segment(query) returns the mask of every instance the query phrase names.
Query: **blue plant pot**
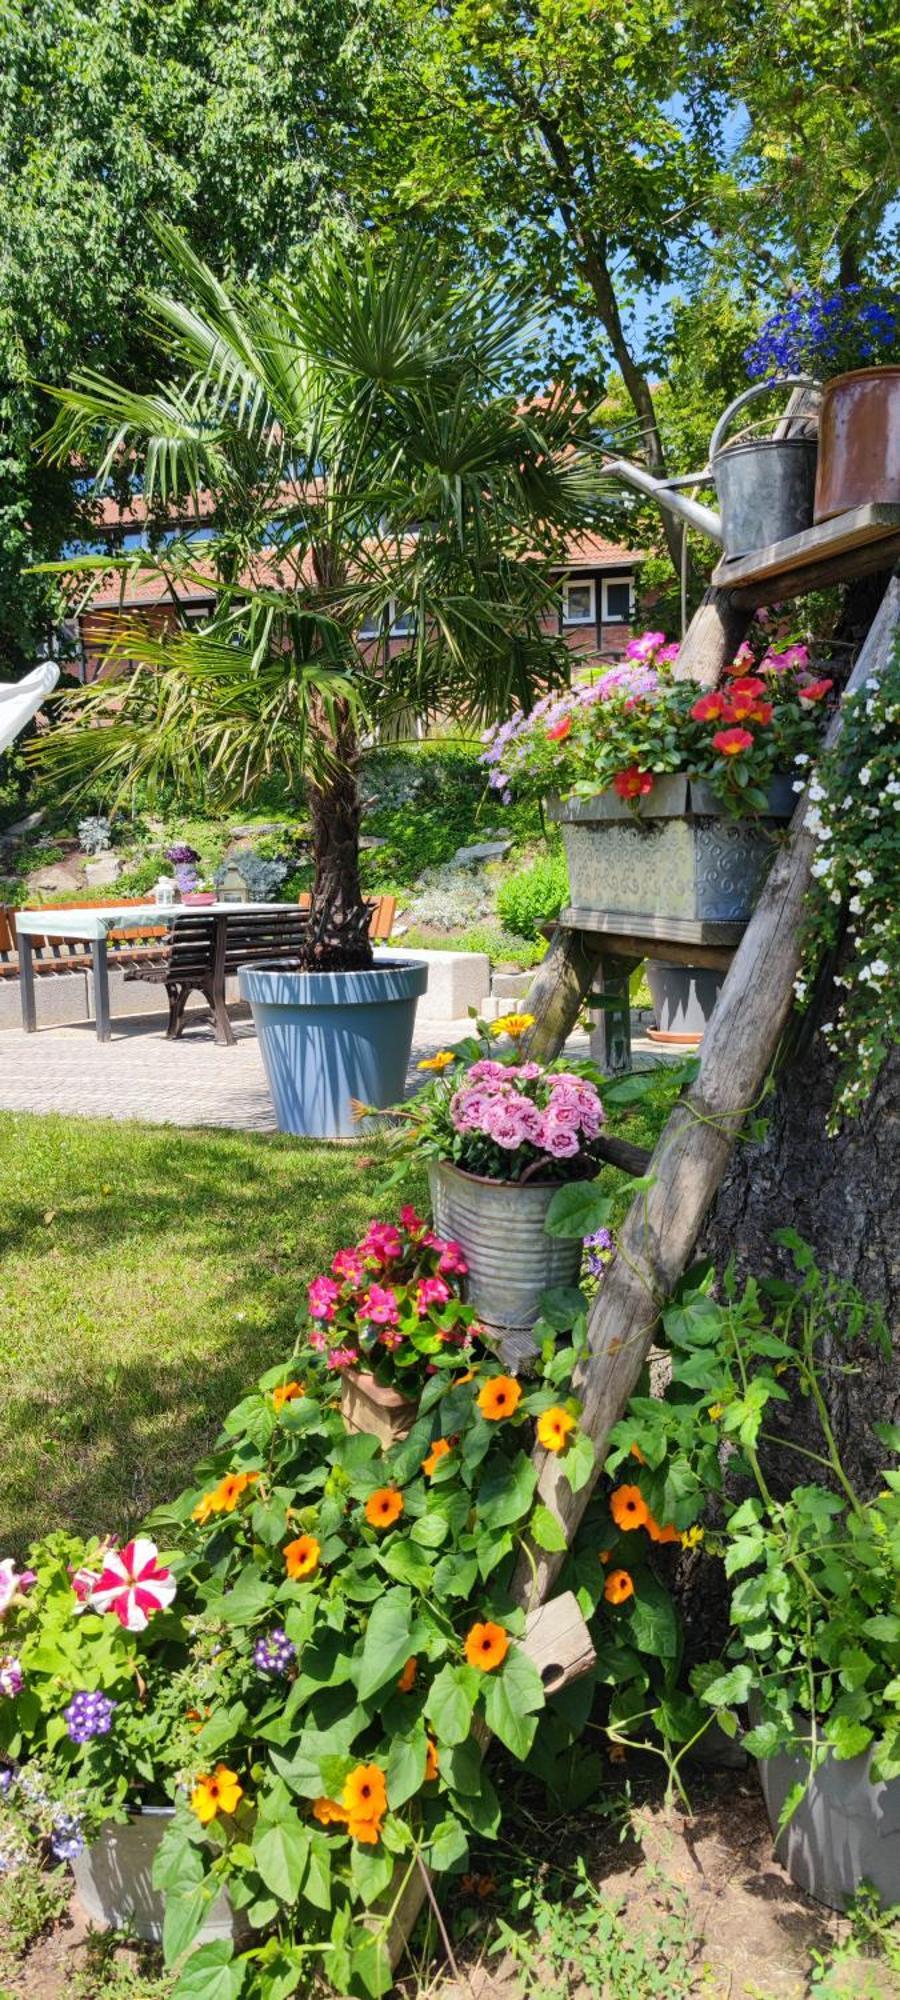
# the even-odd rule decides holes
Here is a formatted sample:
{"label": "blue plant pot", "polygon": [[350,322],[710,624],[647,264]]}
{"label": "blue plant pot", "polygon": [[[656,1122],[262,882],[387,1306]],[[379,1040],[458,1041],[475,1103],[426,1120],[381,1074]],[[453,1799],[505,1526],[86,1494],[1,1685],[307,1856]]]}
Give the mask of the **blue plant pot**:
{"label": "blue plant pot", "polygon": [[261,965],[240,968],[238,990],[251,1007],[279,1130],[309,1137],[341,1139],[360,1135],[351,1107],[353,1098],[382,1109],[403,1098],[418,1000],[427,988],[428,966],[415,960],[390,957],[363,971],[308,973]]}

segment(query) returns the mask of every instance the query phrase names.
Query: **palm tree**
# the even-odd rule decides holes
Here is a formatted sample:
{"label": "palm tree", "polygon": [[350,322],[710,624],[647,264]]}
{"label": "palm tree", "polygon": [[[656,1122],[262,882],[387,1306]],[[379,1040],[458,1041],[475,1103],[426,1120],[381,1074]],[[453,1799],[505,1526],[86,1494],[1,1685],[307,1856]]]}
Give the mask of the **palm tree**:
{"label": "palm tree", "polygon": [[[358,870],[360,732],[401,728],[412,713],[487,722],[564,675],[566,656],[541,625],[553,597],[547,568],[574,522],[585,519],[592,487],[577,408],[561,391],[526,407],[510,388],[536,323],[527,303],[491,282],[455,284],[419,249],[402,250],[383,268],[367,246],[354,255],[319,251],[298,283],[222,283],[173,230],[158,230],[176,283],[147,302],[167,379],[143,395],[84,368],[55,396],[62,405],[46,444],[54,461],[95,464],[98,489],[131,462],[141,471],[145,501],[163,517],[214,502],[215,539],[199,544],[188,534],[115,561],[124,575],[154,574],[171,592],[173,629],[155,637],[134,623],[119,631],[111,647],[116,670],[65,700],[63,720],[42,749],[71,776],[126,796],[138,780],[242,798],[275,768],[307,786],[316,867],[307,963],[351,969],[371,960]],[[178,585],[197,579],[215,587],[215,610],[200,631],[178,621]],[[399,653],[366,635],[386,632],[391,606],[405,613],[406,642]],[[59,570],[110,570],[108,556],[57,564]]]}

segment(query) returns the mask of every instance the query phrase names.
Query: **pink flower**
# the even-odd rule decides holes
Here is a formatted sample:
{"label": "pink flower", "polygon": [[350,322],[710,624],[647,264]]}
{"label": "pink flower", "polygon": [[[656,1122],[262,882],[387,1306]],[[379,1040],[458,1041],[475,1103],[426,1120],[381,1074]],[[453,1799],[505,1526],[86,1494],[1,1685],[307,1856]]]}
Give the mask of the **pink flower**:
{"label": "pink flower", "polygon": [[381,1265],[403,1256],[403,1243],[399,1232],[395,1226],[372,1221],[358,1248],[365,1257]]}
{"label": "pink flower", "polygon": [[424,1235],[427,1227],[426,1222],[420,1218],[412,1205],[407,1204],[402,1207],[400,1213],[400,1220],[403,1227],[412,1235],[419,1236]]}
{"label": "pink flower", "polygon": [[443,1244],[438,1266],[440,1273],[466,1275],[468,1271],[468,1265],[463,1252],[462,1247],[459,1243],[451,1240]]}
{"label": "pink flower", "polygon": [[357,1351],[346,1346],[337,1346],[328,1351],[328,1365],[334,1369],[342,1369],[355,1365],[358,1359]]}
{"label": "pink flower", "polygon": [[79,1607],[83,1609],[89,1604],[94,1587],[99,1579],[99,1573],[83,1566],[74,1570],[70,1568],[69,1573],[70,1582]]}
{"label": "pink flower", "polygon": [[364,1296],[358,1309],[360,1318],[381,1325],[395,1325],[399,1318],[399,1308],[396,1295],[391,1287],[384,1287],[373,1283]]}
{"label": "pink flower", "polygon": [[425,1277],[418,1284],[415,1295],[417,1311],[420,1317],[424,1317],[432,1305],[440,1306],[446,1303],[451,1295],[450,1288],[441,1276]]}
{"label": "pink flower", "polygon": [[0,1695],[13,1700],[22,1690],[24,1686],[24,1676],[20,1662],[16,1657],[8,1656],[0,1662]]}
{"label": "pink flower", "polygon": [[475,1062],[467,1072],[467,1083],[481,1081],[496,1083],[506,1083],[511,1071],[503,1064],[492,1059],[482,1058]]}
{"label": "pink flower", "polygon": [[655,655],[658,649],[666,644],[664,632],[648,632],[641,635],[638,639],[630,641],[625,650],[627,658],[645,661]]}
{"label": "pink flower", "polygon": [[160,1564],[156,1545],[147,1538],[137,1537],[119,1550],[108,1553],[102,1572],[91,1593],[91,1609],[114,1614],[126,1630],[136,1632],[146,1629],[150,1617],[171,1604],[176,1594],[176,1584],[171,1572]]}
{"label": "pink flower", "polygon": [[349,1247],[338,1250],[331,1263],[331,1270],[335,1277],[346,1280],[353,1285],[362,1283],[364,1272],[363,1259],[358,1249]]}
{"label": "pink flower", "polygon": [[378,1337],[379,1343],[392,1353],[403,1344],[404,1336],[399,1330],[384,1327]]}
{"label": "pink flower", "polygon": [[7,1558],[0,1561],[0,1619],[4,1616],[16,1594],[22,1594],[30,1588],[36,1579],[34,1572],[26,1571],[18,1573],[13,1558]]}
{"label": "pink flower", "polygon": [[673,664],[679,658],[680,646],[676,643],[670,643],[658,650],[656,654],[656,664],[661,665]]}
{"label": "pink flower", "polygon": [[573,1132],[558,1126],[545,1135],[544,1144],[547,1152],[554,1158],[568,1158],[575,1157],[580,1151],[579,1141]]}
{"label": "pink flower", "polygon": [[315,1318],[327,1321],[333,1320],[335,1316],[335,1307],[340,1295],[339,1286],[330,1278],[320,1275],[309,1284],[307,1296],[310,1314]]}
{"label": "pink flower", "polygon": [[754,659],[753,649],[746,640],[738,648],[734,656],[731,670],[742,673],[747,669],[753,669]]}
{"label": "pink flower", "polygon": [[315,1351],[320,1352],[324,1351],[327,1343],[325,1334],[319,1329],[312,1329],[309,1333],[308,1338],[309,1344]]}

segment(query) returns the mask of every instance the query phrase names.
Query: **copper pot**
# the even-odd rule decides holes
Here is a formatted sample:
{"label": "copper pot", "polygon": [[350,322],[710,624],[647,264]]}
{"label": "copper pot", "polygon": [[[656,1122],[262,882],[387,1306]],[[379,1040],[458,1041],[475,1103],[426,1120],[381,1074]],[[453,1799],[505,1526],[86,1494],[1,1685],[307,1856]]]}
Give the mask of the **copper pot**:
{"label": "copper pot", "polygon": [[824,384],[819,415],[819,445],[814,518],[817,523],[868,503],[900,504],[900,366],[863,369],[835,377]]}

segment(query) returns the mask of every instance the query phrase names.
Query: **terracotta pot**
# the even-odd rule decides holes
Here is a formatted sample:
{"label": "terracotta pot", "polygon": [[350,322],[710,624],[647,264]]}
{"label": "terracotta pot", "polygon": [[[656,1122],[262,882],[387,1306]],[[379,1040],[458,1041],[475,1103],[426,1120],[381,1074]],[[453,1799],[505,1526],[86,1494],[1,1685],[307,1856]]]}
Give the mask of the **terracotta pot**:
{"label": "terracotta pot", "polygon": [[386,1449],[409,1434],[415,1420],[417,1404],[392,1387],[380,1385],[372,1374],[366,1371],[347,1370],[343,1373],[341,1388],[341,1411],[346,1429],[351,1432],[364,1432],[375,1436]]}
{"label": "terracotta pot", "polygon": [[819,417],[819,447],[814,518],[817,523],[868,503],[900,504],[900,366],[862,369],[833,378],[823,387]]}

